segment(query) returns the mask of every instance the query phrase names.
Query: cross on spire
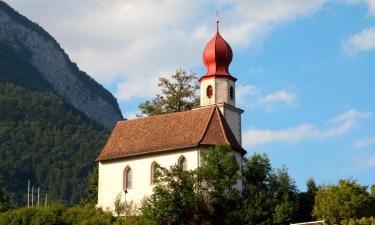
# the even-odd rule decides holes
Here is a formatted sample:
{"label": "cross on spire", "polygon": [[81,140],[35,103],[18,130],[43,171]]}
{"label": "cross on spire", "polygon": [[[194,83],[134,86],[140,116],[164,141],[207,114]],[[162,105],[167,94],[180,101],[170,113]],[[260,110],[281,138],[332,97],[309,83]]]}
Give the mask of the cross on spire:
{"label": "cross on spire", "polygon": [[217,32],[219,32],[219,11],[216,11],[216,24]]}

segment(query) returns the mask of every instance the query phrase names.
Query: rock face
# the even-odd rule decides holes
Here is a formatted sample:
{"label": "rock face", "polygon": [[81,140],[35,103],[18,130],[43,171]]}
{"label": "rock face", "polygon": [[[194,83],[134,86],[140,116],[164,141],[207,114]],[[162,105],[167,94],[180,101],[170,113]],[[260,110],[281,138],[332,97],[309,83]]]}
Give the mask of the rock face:
{"label": "rock face", "polygon": [[114,96],[84,72],[79,70],[76,64],[72,63],[67,55],[54,38],[40,27],[15,11],[2,1],[0,1],[0,44],[7,45],[15,50],[24,49],[29,55],[29,61],[40,73],[43,78],[49,82],[52,91],[61,97],[68,103],[80,111],[84,113],[90,118],[110,129],[115,125],[116,121],[123,119],[122,115],[117,102]]}

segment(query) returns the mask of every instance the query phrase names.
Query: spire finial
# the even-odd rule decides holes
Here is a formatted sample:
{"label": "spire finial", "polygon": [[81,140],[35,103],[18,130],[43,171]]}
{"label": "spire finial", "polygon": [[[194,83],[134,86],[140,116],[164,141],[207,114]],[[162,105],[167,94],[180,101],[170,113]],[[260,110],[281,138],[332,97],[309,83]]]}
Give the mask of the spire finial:
{"label": "spire finial", "polygon": [[219,13],[220,12],[216,11],[216,22],[217,34],[219,31]]}

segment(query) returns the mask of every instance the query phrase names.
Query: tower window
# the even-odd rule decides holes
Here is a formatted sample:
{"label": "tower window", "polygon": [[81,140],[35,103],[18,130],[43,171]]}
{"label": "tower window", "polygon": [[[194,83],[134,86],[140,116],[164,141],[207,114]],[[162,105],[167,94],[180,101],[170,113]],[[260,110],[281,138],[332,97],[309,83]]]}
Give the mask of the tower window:
{"label": "tower window", "polygon": [[213,94],[213,89],[211,85],[210,84],[207,88],[206,92],[208,93],[206,93],[208,98],[211,98]]}
{"label": "tower window", "polygon": [[234,90],[233,86],[231,86],[229,92],[231,101],[232,100],[234,99]]}

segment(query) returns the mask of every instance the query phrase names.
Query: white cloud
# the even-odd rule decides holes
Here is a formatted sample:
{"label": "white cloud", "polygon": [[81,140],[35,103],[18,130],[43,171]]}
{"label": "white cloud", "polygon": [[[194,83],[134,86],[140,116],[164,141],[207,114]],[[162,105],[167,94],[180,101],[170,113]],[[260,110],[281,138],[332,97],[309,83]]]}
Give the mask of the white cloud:
{"label": "white cloud", "polygon": [[259,92],[259,90],[257,86],[253,85],[243,84],[245,85],[239,84],[236,88],[236,99],[239,105],[242,105],[246,104],[247,100],[250,95],[253,95]]}
{"label": "white cloud", "polygon": [[343,51],[348,54],[350,55],[354,55],[359,52],[364,51],[375,50],[375,26],[370,28],[365,29],[359,33],[352,36],[343,41],[342,46]]}
{"label": "white cloud", "polygon": [[375,154],[370,156],[369,156],[365,162],[365,164],[364,162],[365,167],[375,167]]}
{"label": "white cloud", "polygon": [[270,94],[267,95],[259,99],[258,102],[259,105],[267,105],[276,103],[280,102],[285,104],[287,105],[291,105],[295,103],[296,101],[296,96],[293,94],[286,91],[278,91],[278,92]]}
{"label": "white cloud", "polygon": [[353,147],[358,148],[363,148],[368,147],[374,145],[375,145],[375,136],[371,137],[368,137],[354,141],[353,143]]}
{"label": "white cloud", "polygon": [[343,135],[360,126],[360,120],[368,118],[373,114],[369,112],[360,112],[354,109],[352,109],[336,117],[330,121],[331,127],[325,129],[321,129],[316,126],[317,125],[305,123],[298,126],[280,130],[261,130],[253,128],[244,133],[244,139],[245,145],[250,147],[260,145],[273,143],[278,142],[282,142],[291,144],[299,142],[306,140],[316,140],[323,139],[331,137]]}
{"label": "white cloud", "polygon": [[110,83],[116,80],[126,80],[118,85],[117,95],[123,102],[139,97],[146,97],[154,95],[157,90],[157,78],[161,72],[172,72],[179,67],[189,69],[202,65],[200,56],[205,44],[214,33],[214,10],[222,10],[221,29],[223,35],[236,51],[253,45],[254,41],[258,40],[279,24],[301,17],[310,15],[320,8],[326,1],[322,0],[311,0],[307,1],[293,0],[244,0],[232,1],[222,0],[218,3],[212,0],[200,1],[168,0],[161,1],[141,0],[110,0],[106,1],[96,0],[82,0],[78,2],[74,0],[56,1],[36,0],[8,0],[10,4],[22,13],[40,24],[55,37],[79,67],[101,82]]}
{"label": "white cloud", "polygon": [[370,14],[375,15],[375,0],[346,0],[347,3],[352,4],[363,4],[367,5],[368,9]]}

